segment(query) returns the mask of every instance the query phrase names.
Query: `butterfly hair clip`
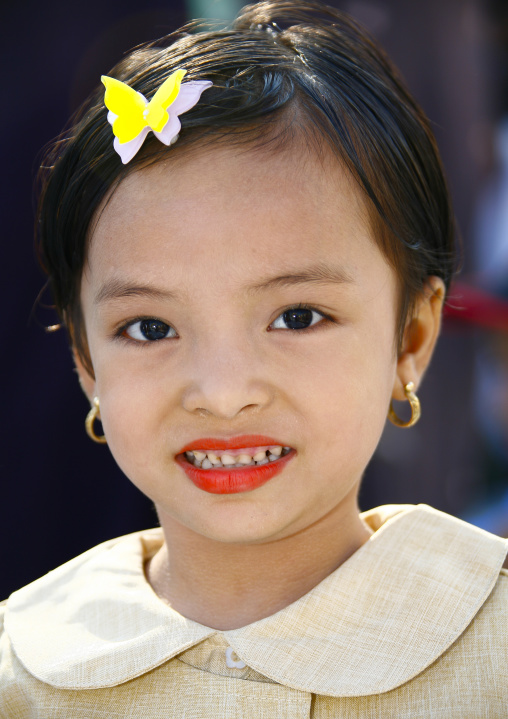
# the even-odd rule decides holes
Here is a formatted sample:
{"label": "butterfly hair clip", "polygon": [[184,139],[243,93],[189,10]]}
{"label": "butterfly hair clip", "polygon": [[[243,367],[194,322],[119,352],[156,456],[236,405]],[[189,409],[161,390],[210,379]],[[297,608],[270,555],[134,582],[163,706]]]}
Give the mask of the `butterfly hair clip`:
{"label": "butterfly hair clip", "polygon": [[168,146],[177,140],[181,128],[181,124],[178,116],[188,111],[198,102],[203,91],[212,86],[212,81],[193,81],[182,83],[186,70],[176,70],[163,82],[150,101],[125,83],[107,76],[102,76],[101,79],[106,88],[104,102],[109,111],[107,118],[112,127],[114,135],[114,149],[120,156],[123,164],[127,164],[138,152],[150,130],[163,143]]}

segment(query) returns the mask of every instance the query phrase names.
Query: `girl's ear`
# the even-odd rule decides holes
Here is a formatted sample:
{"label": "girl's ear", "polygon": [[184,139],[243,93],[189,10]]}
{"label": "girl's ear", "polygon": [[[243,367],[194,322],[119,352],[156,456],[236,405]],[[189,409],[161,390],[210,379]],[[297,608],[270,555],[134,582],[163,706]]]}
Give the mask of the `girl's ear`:
{"label": "girl's ear", "polygon": [[441,278],[432,276],[427,279],[424,289],[417,301],[414,314],[408,323],[405,330],[403,346],[397,360],[397,370],[392,397],[396,400],[406,400],[404,388],[408,382],[413,381],[417,389],[430,360],[440,331],[442,307],[445,295],[445,285]]}
{"label": "girl's ear", "polygon": [[85,367],[79,355],[75,349],[73,349],[73,358],[81,387],[91,404],[93,399],[96,394],[96,384],[94,378]]}

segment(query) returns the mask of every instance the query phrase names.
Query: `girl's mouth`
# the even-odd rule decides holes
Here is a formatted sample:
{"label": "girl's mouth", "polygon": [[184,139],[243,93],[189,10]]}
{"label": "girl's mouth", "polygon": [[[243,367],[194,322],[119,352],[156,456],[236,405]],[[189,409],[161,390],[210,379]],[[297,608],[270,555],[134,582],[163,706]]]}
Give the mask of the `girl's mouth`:
{"label": "girl's mouth", "polygon": [[[224,449],[215,447],[211,450],[205,447],[189,448],[177,455],[176,460],[194,484],[199,488],[207,492],[217,494],[229,494],[250,491],[264,484],[281,471],[297,452],[293,449],[287,446],[272,444],[267,444],[260,446],[247,446]],[[208,441],[202,444],[214,444]]]}
{"label": "girl's mouth", "polygon": [[185,452],[185,456],[188,461],[196,467],[207,470],[215,468],[241,468],[249,466],[261,466],[277,460],[289,453],[290,447],[273,446],[271,447],[264,447],[233,450],[227,450],[222,452],[207,450],[195,450]]}

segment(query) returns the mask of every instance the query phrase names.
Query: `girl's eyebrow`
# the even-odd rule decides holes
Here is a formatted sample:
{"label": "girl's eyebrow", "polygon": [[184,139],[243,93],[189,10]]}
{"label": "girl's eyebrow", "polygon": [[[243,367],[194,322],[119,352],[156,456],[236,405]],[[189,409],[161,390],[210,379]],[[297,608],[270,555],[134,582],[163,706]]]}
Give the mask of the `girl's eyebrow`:
{"label": "girl's eyebrow", "polygon": [[[321,263],[307,268],[303,268],[264,279],[246,287],[247,292],[256,293],[264,290],[308,283],[325,284],[341,284],[354,282],[353,278],[343,268],[334,267]],[[164,300],[183,301],[182,293],[172,290],[155,288],[149,285],[145,285],[113,278],[105,283],[96,295],[94,301],[95,305],[128,297],[144,297],[156,300]]]}
{"label": "girl's eyebrow", "polygon": [[180,294],[174,291],[156,288],[149,285],[145,285],[113,278],[104,284],[95,296],[94,301],[96,305],[128,297],[144,297],[156,300],[179,300]]}
{"label": "girl's eyebrow", "polygon": [[306,268],[298,269],[294,271],[271,277],[251,285],[247,289],[252,292],[258,292],[266,289],[279,288],[306,283],[327,284],[342,284],[355,282],[353,278],[344,268],[331,266],[324,263],[319,263]]}

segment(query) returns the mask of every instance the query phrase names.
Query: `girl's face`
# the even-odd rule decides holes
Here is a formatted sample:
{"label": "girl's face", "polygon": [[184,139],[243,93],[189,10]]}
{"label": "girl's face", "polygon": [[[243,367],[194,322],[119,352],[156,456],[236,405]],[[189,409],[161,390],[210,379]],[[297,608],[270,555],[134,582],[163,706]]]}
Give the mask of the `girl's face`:
{"label": "girl's face", "polygon": [[[81,372],[85,388],[100,399],[101,416],[108,444],[122,470],[156,505],[164,525],[164,517],[209,538],[227,542],[263,542],[303,530],[318,521],[356,511],[356,492],[363,472],[381,436],[398,369],[395,345],[398,287],[396,275],[374,241],[360,192],[336,161],[311,157],[310,153],[258,151],[217,146],[129,174],[103,208],[92,238],[82,282],[82,302],[95,382]],[[218,440],[216,454],[225,455],[226,442],[245,435],[261,435],[269,440],[241,440],[253,454],[269,444],[292,448],[274,475],[272,470],[193,470],[184,453],[184,447],[214,449],[205,439]]]}

